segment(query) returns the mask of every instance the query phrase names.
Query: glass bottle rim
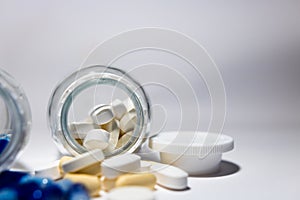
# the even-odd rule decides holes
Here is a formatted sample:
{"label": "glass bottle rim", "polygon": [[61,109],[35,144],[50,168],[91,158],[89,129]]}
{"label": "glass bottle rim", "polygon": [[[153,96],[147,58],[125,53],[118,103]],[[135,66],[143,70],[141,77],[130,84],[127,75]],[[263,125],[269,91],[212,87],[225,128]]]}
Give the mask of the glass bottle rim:
{"label": "glass bottle rim", "polygon": [[121,148],[115,150],[113,153],[105,152],[106,157],[108,157],[127,152],[132,152],[140,146],[148,136],[150,128],[150,108],[148,96],[141,85],[125,72],[117,68],[98,65],[93,65],[95,66],[86,67],[74,72],[59,84],[54,91],[50,99],[48,109],[48,124],[52,132],[53,137],[60,150],[64,153],[70,153],[74,155],[80,154],[88,151],[78,143],[71,135],[68,129],[68,112],[73,101],[81,92],[90,87],[100,85],[108,85],[117,87],[125,92],[129,96],[136,108],[137,114],[137,124],[130,142]]}
{"label": "glass bottle rim", "polygon": [[4,100],[5,104],[10,116],[7,116],[11,122],[10,125],[12,134],[9,143],[1,154],[0,159],[0,171],[1,171],[7,168],[13,163],[17,156],[28,141],[31,124],[31,119],[32,121],[30,106],[27,98],[23,90],[11,75],[4,71],[5,70],[0,69],[0,97]]}

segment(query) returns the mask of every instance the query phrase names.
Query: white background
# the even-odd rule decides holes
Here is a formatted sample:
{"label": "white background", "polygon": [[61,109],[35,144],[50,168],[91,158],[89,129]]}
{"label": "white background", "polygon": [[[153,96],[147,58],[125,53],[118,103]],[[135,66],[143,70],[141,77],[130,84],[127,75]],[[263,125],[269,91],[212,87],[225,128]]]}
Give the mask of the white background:
{"label": "white background", "polygon": [[21,158],[29,165],[56,159],[56,147],[51,140],[46,118],[47,105],[51,92],[59,81],[78,68],[83,60],[96,45],[121,32],[135,28],[150,27],[158,27],[176,30],[190,36],[205,47],[218,66],[224,81],[227,95],[227,117],[223,132],[234,137],[236,146],[234,151],[225,155],[225,159],[241,167],[240,171],[232,175],[214,178],[190,178],[190,191],[180,192],[157,191],[158,199],[174,198],[172,199],[214,199],[218,198],[231,199],[283,199],[298,199],[300,195],[297,186],[300,182],[299,166],[300,118],[299,112],[300,100],[300,1],[253,1],[249,2],[235,1],[129,1],[26,1],[0,0],[0,66],[16,78],[23,87],[30,101],[33,118],[33,128],[30,142]]}

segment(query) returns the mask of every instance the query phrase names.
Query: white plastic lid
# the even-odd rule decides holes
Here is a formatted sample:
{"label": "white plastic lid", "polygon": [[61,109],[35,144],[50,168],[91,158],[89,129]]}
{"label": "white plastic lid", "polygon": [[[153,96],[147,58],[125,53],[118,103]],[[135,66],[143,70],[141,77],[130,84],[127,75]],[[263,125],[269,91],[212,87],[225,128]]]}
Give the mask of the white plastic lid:
{"label": "white plastic lid", "polygon": [[217,154],[229,151],[233,149],[234,145],[233,139],[232,137],[220,134],[204,132],[182,131],[178,132],[176,131],[171,132],[163,132],[154,137],[149,140],[149,147],[155,151],[169,153],[173,154],[190,155],[198,155]]}

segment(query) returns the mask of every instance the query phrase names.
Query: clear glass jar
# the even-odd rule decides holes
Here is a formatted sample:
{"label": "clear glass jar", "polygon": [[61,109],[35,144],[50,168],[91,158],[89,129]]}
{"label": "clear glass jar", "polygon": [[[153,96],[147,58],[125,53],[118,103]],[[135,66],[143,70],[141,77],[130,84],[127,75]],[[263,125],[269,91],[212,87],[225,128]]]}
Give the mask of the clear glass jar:
{"label": "clear glass jar", "polygon": [[[1,132],[0,133],[1,146],[2,152],[0,152],[0,171],[2,171],[10,166],[16,158],[16,157],[27,142],[30,131],[31,123],[31,113],[29,104],[27,99],[23,91],[13,78],[9,74],[2,70],[0,70],[0,108],[1,112],[0,127]],[[4,141],[8,141],[6,145]]]}
{"label": "clear glass jar", "polygon": [[125,72],[116,68],[97,65],[89,67],[83,68],[73,73],[62,81],[55,89],[50,99],[48,109],[48,122],[55,142],[62,153],[68,153],[74,155],[80,154],[88,150],[77,141],[72,135],[69,126],[72,122],[84,121],[92,107],[101,104],[108,104],[115,99],[120,99],[129,98],[135,107],[137,121],[131,137],[126,144],[112,151],[104,151],[106,157],[108,157],[128,152],[135,152],[147,138],[150,130],[150,109],[149,100],[142,86]]}

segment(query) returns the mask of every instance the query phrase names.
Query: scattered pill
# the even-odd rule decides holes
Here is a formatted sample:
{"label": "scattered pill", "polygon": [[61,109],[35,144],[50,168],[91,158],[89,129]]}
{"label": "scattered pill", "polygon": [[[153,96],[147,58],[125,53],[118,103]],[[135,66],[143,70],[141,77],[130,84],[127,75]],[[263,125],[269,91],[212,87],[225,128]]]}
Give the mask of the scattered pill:
{"label": "scattered pill", "polygon": [[113,120],[114,116],[112,111],[111,106],[107,105],[102,105],[97,107],[96,108],[96,109],[91,112],[91,116],[94,122],[95,123],[99,125],[107,124],[108,123]]}
{"label": "scattered pill", "polygon": [[73,184],[69,189],[66,195],[65,194],[65,199],[70,200],[90,200],[90,196],[88,192],[85,187],[81,184]]}
{"label": "scattered pill", "polygon": [[138,156],[134,154],[125,154],[121,155],[117,155],[111,158],[104,160],[101,164],[101,169],[102,175],[110,179],[116,178],[118,176],[122,174],[131,172],[139,168],[140,168],[140,162],[141,158]]}
{"label": "scattered pill", "polygon": [[101,187],[104,191],[108,192],[109,191],[115,187],[115,183],[117,179],[117,178],[110,179],[104,176],[102,176],[100,180],[101,182]]}
{"label": "scattered pill", "polygon": [[132,113],[126,113],[122,118],[120,121],[120,129],[124,132],[128,132],[133,130],[136,124],[137,118],[136,119],[136,114]]}
{"label": "scattered pill", "polygon": [[122,200],[126,199],[135,200],[153,200],[155,199],[154,192],[148,188],[136,186],[130,186],[126,187],[122,187],[113,189],[109,194],[108,192],[107,200]]}
{"label": "scattered pill", "polygon": [[101,150],[105,149],[108,145],[109,136],[110,136],[108,132],[102,129],[93,129],[95,130],[91,130],[86,134],[88,135],[84,138],[83,145],[85,147],[89,150],[97,149],[101,149]]}
{"label": "scattered pill", "polygon": [[65,174],[64,179],[68,179],[76,183],[79,183],[84,185],[87,189],[88,190],[90,195],[94,197],[97,196],[99,196],[99,193],[101,188],[101,184],[100,179],[96,176],[89,175],[83,174],[67,174],[69,173]]}
{"label": "scattered pill", "polygon": [[142,160],[141,162],[141,166],[138,171],[141,172],[149,172],[151,170],[151,166],[152,166],[150,162]]}
{"label": "scattered pill", "polygon": [[0,189],[0,199],[3,200],[18,200],[18,193],[16,189],[15,188],[11,188],[5,187],[7,188]]}
{"label": "scattered pill", "polygon": [[59,163],[59,169],[61,174],[64,174],[64,172],[62,168],[62,165],[66,162],[71,160],[75,157],[68,156],[64,156],[60,158]]}
{"label": "scattered pill", "polygon": [[188,181],[187,180],[188,176],[187,172],[184,171],[176,167],[169,165],[153,162],[151,162],[151,172],[155,175],[157,179],[157,183],[162,186],[170,189],[177,190],[182,190],[186,189],[188,185],[187,186]]}
{"label": "scattered pill", "polygon": [[17,186],[22,178],[28,176],[29,176],[29,174],[24,172],[12,171],[4,170],[6,171],[1,172],[0,175],[0,189],[6,187],[11,187],[13,188]]}
{"label": "scattered pill", "polygon": [[89,196],[87,189],[82,184],[74,183],[71,180],[67,179],[63,179],[56,182],[56,183],[60,188],[63,192],[64,196],[64,199],[71,200],[88,200],[90,199]]}
{"label": "scattered pill", "polygon": [[41,168],[35,171],[35,175],[41,177],[45,177],[50,178],[56,180],[61,178],[62,176],[61,171],[59,166],[59,162],[61,161],[57,160],[59,161],[56,161],[47,165],[47,166]]}
{"label": "scattered pill", "polygon": [[98,125],[93,123],[94,122],[74,122],[69,125],[69,130],[72,135],[75,139],[84,139],[89,131],[94,129],[98,129],[99,127]]}
{"label": "scattered pill", "polygon": [[85,174],[97,176],[101,176],[101,167],[99,162],[98,162],[94,164],[84,168],[77,171],[75,172],[81,174]]}
{"label": "scattered pill", "polygon": [[134,186],[139,186],[146,187],[153,190],[155,186],[156,182],[156,178],[155,175],[148,173],[142,173],[140,174],[127,174],[119,176],[116,181],[115,186],[115,187]]}
{"label": "scattered pill", "polygon": [[117,99],[115,99],[112,103],[112,110],[114,115],[116,119],[120,120],[127,111],[127,107],[125,105],[121,100]]}
{"label": "scattered pill", "polygon": [[104,159],[104,157],[103,153],[100,149],[96,149],[82,154],[62,164],[62,168],[64,172],[68,173],[69,172],[75,172],[82,169],[94,164],[99,163]]}

